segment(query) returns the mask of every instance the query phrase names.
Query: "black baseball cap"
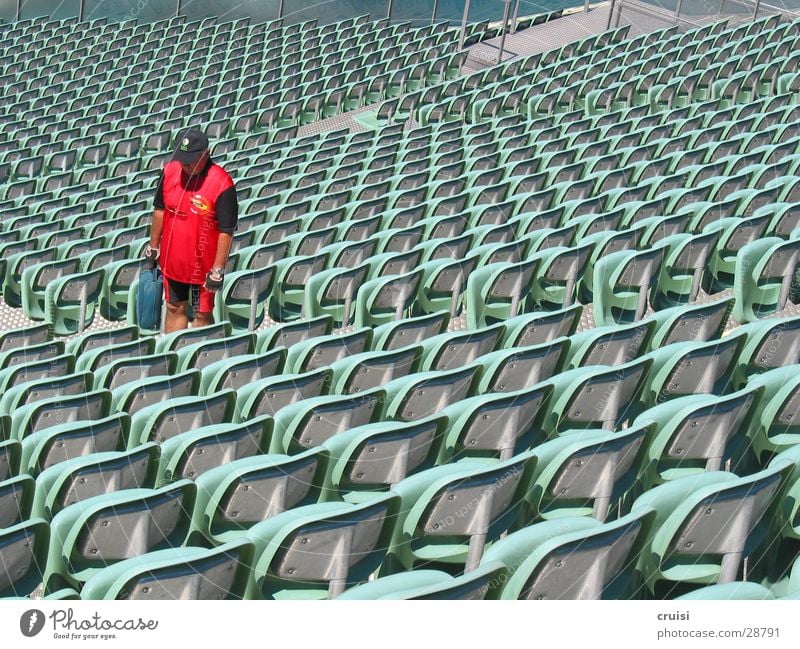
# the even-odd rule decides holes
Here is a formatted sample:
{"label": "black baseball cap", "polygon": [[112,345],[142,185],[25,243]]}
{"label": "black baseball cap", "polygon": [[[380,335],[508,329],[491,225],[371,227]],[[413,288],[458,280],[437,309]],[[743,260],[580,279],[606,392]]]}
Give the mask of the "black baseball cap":
{"label": "black baseball cap", "polygon": [[179,162],[187,164],[193,164],[199,159],[203,152],[207,150],[209,146],[209,141],[207,136],[201,130],[194,128],[189,128],[179,136],[178,143],[172,159]]}

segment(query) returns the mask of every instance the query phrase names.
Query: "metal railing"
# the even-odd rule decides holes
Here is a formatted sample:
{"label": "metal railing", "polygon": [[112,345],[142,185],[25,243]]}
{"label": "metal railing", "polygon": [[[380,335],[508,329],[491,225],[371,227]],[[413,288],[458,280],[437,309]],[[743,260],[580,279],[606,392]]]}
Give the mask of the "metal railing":
{"label": "metal railing", "polygon": [[[675,11],[669,11],[663,7],[651,4],[643,0],[611,0],[611,6],[608,19],[607,28],[618,27],[622,19],[623,12],[628,11],[663,21],[664,25],[676,25],[680,27],[698,27],[708,23],[708,19],[717,20],[736,17],[743,21],[749,20],[753,21],[768,14],[781,14],[791,18],[799,18],[800,14],[787,8],[770,4],[761,0],[720,0],[719,7],[710,7],[707,2],[692,0],[677,0]],[[735,6],[746,11],[731,10],[730,6]],[[691,14],[684,12],[688,8],[693,9]],[[706,9],[707,13],[702,13],[701,9]],[[727,3],[729,10],[725,11]]]}
{"label": "metal railing", "polygon": [[[452,19],[453,12],[461,2],[438,0],[430,0],[430,14],[426,15],[421,11],[413,19],[403,15],[402,3],[394,0],[379,0],[372,3],[366,11],[358,11],[358,3],[343,3],[336,19],[345,19],[365,13],[372,13],[374,18],[387,18],[391,20],[413,20],[423,23]],[[260,4],[261,15],[268,14],[267,20],[289,19],[293,14],[305,14],[310,15],[313,11],[313,5],[303,2],[301,6],[291,0],[266,0]],[[129,13],[134,14],[140,18],[153,14],[150,19],[161,19],[176,16],[194,16],[191,0],[171,0],[174,9],[167,16],[165,10],[155,11],[141,8],[141,1],[131,0]],[[60,9],[61,15],[71,12],[65,6],[70,6],[73,16],[81,20],[95,15],[99,17],[107,15],[102,6],[102,2],[87,0],[74,0],[60,3],[53,3],[53,11]],[[499,0],[490,5],[488,13],[485,3],[481,8],[481,16],[473,21],[486,20],[499,21],[509,3],[515,2],[515,18],[518,14],[521,0]],[[11,20],[22,20],[40,16],[35,15],[39,10],[26,11],[26,0],[15,0],[13,14],[5,17]],[[239,10],[239,14],[247,14],[247,5],[240,2],[233,2],[230,8]],[[336,1],[322,3],[336,14]],[[228,10],[228,3],[221,3],[220,11],[221,15]],[[465,4],[469,12],[470,1],[466,0]],[[116,11],[111,13],[120,14],[119,6]],[[491,8],[496,5],[496,12]]]}

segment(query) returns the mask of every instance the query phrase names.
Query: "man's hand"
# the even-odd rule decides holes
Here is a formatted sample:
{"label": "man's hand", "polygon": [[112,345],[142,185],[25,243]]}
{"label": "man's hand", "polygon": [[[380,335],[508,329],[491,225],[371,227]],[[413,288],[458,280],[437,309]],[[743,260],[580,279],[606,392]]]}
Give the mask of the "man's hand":
{"label": "man's hand", "polygon": [[217,292],[223,287],[224,272],[224,268],[213,268],[207,274],[205,282],[205,288],[212,292]]}
{"label": "man's hand", "polygon": [[159,248],[154,248],[148,243],[144,252],[144,258],[147,263],[154,269],[157,265],[159,256]]}

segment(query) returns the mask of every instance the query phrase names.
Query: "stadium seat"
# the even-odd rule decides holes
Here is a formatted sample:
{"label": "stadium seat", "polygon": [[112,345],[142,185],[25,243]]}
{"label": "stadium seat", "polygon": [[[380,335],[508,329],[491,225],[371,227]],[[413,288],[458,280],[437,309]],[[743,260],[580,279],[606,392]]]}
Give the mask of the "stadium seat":
{"label": "stadium seat", "polygon": [[169,438],[186,431],[213,424],[229,423],[233,421],[236,399],[236,392],[232,390],[225,390],[205,397],[194,396],[176,397],[139,409],[132,415],[129,442],[129,447],[132,448],[148,441],[155,441],[162,443]]}
{"label": "stadium seat", "polygon": [[64,508],[91,497],[128,489],[151,488],[156,486],[159,450],[156,444],[149,443],[141,445],[130,451],[97,453],[60,462],[41,472],[36,479],[36,489],[32,507],[33,515],[49,520]]}
{"label": "stadium seat", "polygon": [[209,600],[243,599],[249,579],[249,573],[253,558],[253,545],[244,540],[238,539],[211,549],[195,547],[180,547],[158,550],[120,561],[98,571],[88,579],[81,590],[81,598],[87,600],[134,600],[138,601]]}
{"label": "stadium seat", "polygon": [[615,430],[636,415],[642,392],[646,385],[652,363],[651,359],[641,358],[615,367],[597,366],[578,368],[562,372],[544,383],[552,387],[554,397],[549,406],[545,426],[548,435],[564,430],[600,428],[604,430]]}
{"label": "stadium seat", "polygon": [[47,592],[69,585],[80,587],[86,580],[108,565],[153,551],[182,545],[188,534],[196,491],[195,485],[188,480],[176,482],[161,489],[131,489],[89,498],[62,509],[52,520],[49,552],[43,581]]}
{"label": "stadium seat", "polygon": [[386,393],[380,388],[374,388],[355,395],[341,396],[323,396],[310,398],[284,407],[274,414],[275,422],[271,452],[295,454],[301,450],[319,446],[331,437],[348,429],[368,424],[380,420]]}
{"label": "stadium seat", "polygon": [[381,569],[381,576],[418,567],[457,566],[468,572],[478,567],[487,544],[495,541],[511,527],[519,512],[519,505],[529,483],[529,473],[534,462],[524,454],[513,459],[488,466],[470,463],[442,465],[409,477],[394,486],[392,492],[399,495],[402,505],[397,518],[389,556]]}
{"label": "stadium seat", "polygon": [[488,562],[463,575],[454,577],[446,572],[434,570],[413,570],[385,576],[364,584],[348,589],[336,598],[344,600],[482,600],[487,597],[491,584],[502,579],[505,572],[504,566],[497,562]]}
{"label": "stadium seat", "polygon": [[566,430],[557,438],[538,445],[531,450],[531,456],[536,458],[536,465],[532,475],[531,489],[526,498],[526,505],[530,510],[525,516],[529,520],[562,518],[568,516],[590,515],[601,521],[606,521],[611,510],[622,511],[625,495],[635,487],[643,457],[648,427],[639,425],[614,433],[602,431],[582,430],[574,434]]}
{"label": "stadium seat", "polygon": [[195,479],[207,471],[224,464],[239,459],[258,455],[265,452],[269,445],[272,432],[272,419],[266,416],[261,416],[243,422],[232,424],[216,424],[205,426],[178,434],[159,444],[160,454],[158,465],[157,486],[162,486],[179,479]]}
{"label": "stadium seat", "polygon": [[484,555],[482,565],[503,564],[510,573],[507,579],[493,581],[489,594],[490,599],[513,599],[542,600],[547,599],[578,600],[621,599],[632,598],[636,591],[636,576],[632,569],[642,547],[647,528],[654,516],[651,510],[641,508],[626,516],[603,524],[589,517],[568,518],[537,523],[509,535],[493,544]]}
{"label": "stadium seat", "polygon": [[266,454],[241,458],[206,471],[196,479],[197,491],[190,543],[193,534],[199,535],[196,540],[200,544],[209,542],[219,545],[238,539],[252,526],[288,510],[318,502],[328,462],[327,454],[319,447],[293,456]]}
{"label": "stadium seat", "polygon": [[744,323],[750,322],[784,309],[789,298],[797,267],[800,262],[800,241],[785,241],[776,237],[766,237],[750,243],[742,247],[736,258],[734,293],[735,300],[733,314],[737,321]]}
{"label": "stadium seat", "polygon": [[249,599],[319,599],[337,596],[348,588],[364,582],[382,564],[394,527],[400,499],[394,494],[384,494],[357,505],[349,503],[322,503],[296,508],[257,524],[250,528],[244,536],[256,546],[255,560],[246,596]]}
{"label": "stadium seat", "polygon": [[772,523],[766,515],[789,471],[787,464],[740,478],[727,472],[705,472],[675,480],[650,489],[634,502],[633,511],[640,507],[654,508],[657,513],[652,527],[648,532],[647,544],[639,556],[639,569],[642,573],[648,590],[653,594],[663,586],[659,582],[667,582],[667,588],[682,584],[709,584],[734,582],[739,576],[742,563],[752,550],[759,546]]}

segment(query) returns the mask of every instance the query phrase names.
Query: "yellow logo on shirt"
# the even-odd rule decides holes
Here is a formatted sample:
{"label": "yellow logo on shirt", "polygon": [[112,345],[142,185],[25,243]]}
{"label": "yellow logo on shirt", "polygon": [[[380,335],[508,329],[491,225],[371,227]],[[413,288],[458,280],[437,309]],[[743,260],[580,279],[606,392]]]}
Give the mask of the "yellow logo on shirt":
{"label": "yellow logo on shirt", "polygon": [[210,201],[202,196],[198,194],[190,198],[190,202],[194,208],[201,212],[208,212],[212,211],[212,205]]}

